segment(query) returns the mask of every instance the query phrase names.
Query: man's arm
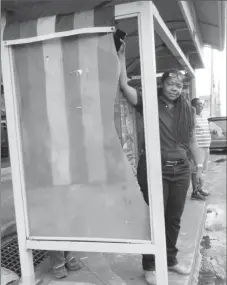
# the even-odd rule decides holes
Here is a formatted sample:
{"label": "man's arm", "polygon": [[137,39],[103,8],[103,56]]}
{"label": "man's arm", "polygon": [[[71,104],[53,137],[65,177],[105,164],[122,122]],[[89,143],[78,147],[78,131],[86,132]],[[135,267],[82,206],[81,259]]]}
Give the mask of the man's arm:
{"label": "man's arm", "polygon": [[124,42],[122,40],[122,44],[120,49],[118,53],[121,69],[119,81],[121,91],[122,91],[124,97],[128,100],[131,105],[136,106],[138,103],[138,98],[137,91],[132,87],[128,85],[128,80],[126,67],[125,48],[126,47]]}
{"label": "man's arm", "polygon": [[189,143],[189,149],[192,155],[192,158],[196,165],[200,165],[203,164],[203,157],[198,145],[196,138],[195,133],[193,133],[192,137]]}

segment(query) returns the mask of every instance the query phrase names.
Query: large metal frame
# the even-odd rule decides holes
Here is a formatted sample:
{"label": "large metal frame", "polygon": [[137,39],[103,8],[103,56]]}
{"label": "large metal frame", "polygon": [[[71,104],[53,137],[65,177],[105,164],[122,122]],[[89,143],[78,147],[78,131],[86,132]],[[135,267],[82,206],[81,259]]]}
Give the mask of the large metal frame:
{"label": "large metal frame", "polygon": [[[160,149],[158,112],[155,51],[155,44],[154,29],[158,33],[169,48],[177,52],[177,56],[181,58],[181,62],[185,65],[193,78],[194,75],[193,70],[182,52],[161,18],[158,14],[157,10],[151,1],[144,1],[125,4],[115,6],[115,15],[116,19],[121,19],[137,17],[138,21],[139,40],[140,46],[142,83],[143,90],[144,112],[145,136],[146,144],[147,166],[150,206],[150,219],[151,233],[153,233],[153,241],[142,241],[126,243],[124,241],[120,242],[109,242],[105,240],[96,242],[88,241],[71,240],[64,241],[60,240],[56,237],[55,241],[38,239],[29,235],[28,226],[28,215],[26,207],[26,193],[25,188],[21,146],[21,139],[15,89],[15,83],[13,75],[12,44],[18,44],[26,42],[28,40],[12,41],[2,42],[2,65],[3,77],[7,115],[9,143],[10,148],[12,171],[13,186],[15,207],[22,276],[21,285],[35,285],[35,276],[32,257],[32,249],[83,251],[100,252],[144,253],[156,255],[156,273],[158,285],[168,285],[164,216],[162,186],[162,179]],[[60,36],[70,36],[67,31]],[[49,39],[58,35],[51,34]],[[4,27],[4,18],[2,18],[2,27]],[[46,35],[42,40],[48,39]]]}

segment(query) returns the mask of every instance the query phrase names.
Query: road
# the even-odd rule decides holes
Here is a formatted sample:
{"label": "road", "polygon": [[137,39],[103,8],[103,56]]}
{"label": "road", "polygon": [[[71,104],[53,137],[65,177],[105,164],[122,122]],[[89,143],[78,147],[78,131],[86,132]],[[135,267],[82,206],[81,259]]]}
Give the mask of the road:
{"label": "road", "polygon": [[210,191],[212,195],[208,198],[207,205],[207,212],[206,229],[202,243],[201,242],[202,247],[201,251],[203,258],[200,280],[199,285],[226,285],[226,155],[220,155],[211,155],[211,159],[212,161],[209,166],[209,171],[205,178],[205,182],[204,189]]}

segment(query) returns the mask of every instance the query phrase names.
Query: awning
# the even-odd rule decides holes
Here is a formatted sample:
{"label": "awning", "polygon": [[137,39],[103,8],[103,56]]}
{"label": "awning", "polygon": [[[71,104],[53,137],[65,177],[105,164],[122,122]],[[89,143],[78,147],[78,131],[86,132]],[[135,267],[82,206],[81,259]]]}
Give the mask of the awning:
{"label": "awning", "polygon": [[[48,16],[59,14],[63,14],[79,12],[108,6],[131,2],[138,2],[142,0],[66,0],[62,1],[50,0],[2,0],[1,4],[2,6],[2,10],[10,13],[12,17],[19,21],[26,21]],[[213,47],[219,49],[223,49],[225,24],[224,22],[225,16],[225,1],[193,1],[198,19],[203,41],[205,44],[209,44]],[[184,19],[180,11],[176,0],[153,0],[154,3],[160,12],[161,16],[168,25],[182,28],[187,26],[183,25]],[[186,42],[187,40],[187,32],[185,32],[183,45],[190,44]]]}
{"label": "awning", "polygon": [[4,31],[3,40],[5,41],[18,39],[25,38],[29,38],[47,34],[68,31],[75,29],[79,29],[97,27],[110,27],[115,25],[114,11],[114,7],[106,7],[108,8],[95,9],[78,13],[60,14],[46,17],[42,17],[37,19],[26,21],[19,21],[15,18],[10,15],[7,15],[6,20],[6,25]]}
{"label": "awning", "polygon": [[[128,75],[140,75],[140,64],[138,40],[137,21],[130,19],[114,23],[114,5],[132,2],[139,2],[143,0],[110,0],[106,1],[102,0],[67,0],[63,1],[47,0],[2,0],[2,9],[7,12],[7,29],[3,38],[11,39],[19,34],[24,37],[36,33],[37,23],[40,23],[44,17],[52,17],[52,26],[54,24],[54,28],[53,32],[63,31],[78,28],[75,24],[75,17],[82,14],[86,15],[90,10],[94,9],[94,21],[91,26],[102,26],[115,25],[127,32],[127,59]],[[152,2],[154,2],[162,18],[171,32],[176,34],[177,42],[183,52],[187,57],[190,63],[193,68],[204,68],[204,63],[193,38],[193,34],[189,30],[186,19],[180,8],[179,1],[173,0],[157,0]],[[199,31],[198,36],[201,45],[208,44],[217,49],[223,49],[225,25],[224,24],[224,1],[194,1],[195,14],[198,25],[198,30],[195,25],[195,31]],[[182,68],[174,56],[157,35],[155,35],[156,61],[157,72],[163,72],[167,69],[172,68]],[[30,23],[29,28],[25,28],[25,22]],[[104,18],[108,10],[109,16]]]}

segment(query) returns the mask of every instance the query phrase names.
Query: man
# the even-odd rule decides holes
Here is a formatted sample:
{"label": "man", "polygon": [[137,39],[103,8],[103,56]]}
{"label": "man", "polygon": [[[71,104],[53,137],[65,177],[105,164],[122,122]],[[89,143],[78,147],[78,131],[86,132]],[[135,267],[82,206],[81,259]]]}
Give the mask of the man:
{"label": "man", "polygon": [[[181,95],[183,88],[183,81],[184,77],[182,73],[176,70],[172,70],[163,74],[161,81],[162,85],[158,98],[159,104],[159,121],[162,167],[163,189],[167,250],[167,259],[168,269],[179,274],[185,275],[189,274],[188,268],[178,263],[177,256],[178,251],[176,247],[177,240],[180,228],[180,220],[183,213],[186,197],[190,182],[190,165],[187,156],[187,151],[190,150],[196,163],[197,169],[197,182],[202,183],[202,163],[197,143],[194,134],[194,116],[191,107]],[[122,40],[122,45],[118,53],[121,66],[121,71],[119,84],[123,94],[130,104],[136,108],[138,112],[143,113],[142,98],[140,93],[128,85],[127,80],[127,75],[125,59],[125,44]],[[148,194],[145,146],[143,155],[141,155],[137,171],[137,176],[139,184],[145,200],[147,204],[149,203]],[[156,284],[155,267],[155,259],[154,255],[143,255],[143,267],[146,282],[151,285]],[[154,96],[152,93],[150,96]]]}
{"label": "man", "polygon": [[[210,132],[211,132],[209,125],[208,119],[202,114],[203,110],[203,103],[199,98],[195,98],[190,102],[193,107],[195,111],[195,123],[196,121],[195,130],[195,134],[197,142],[198,143],[201,154],[203,161],[203,172],[207,171],[209,159],[209,149],[211,141],[211,136]],[[203,191],[202,186],[196,182],[196,169],[195,164],[193,160],[191,160],[191,173],[192,171],[191,178],[193,191],[191,197],[191,199],[196,200],[206,200],[206,197],[210,195],[210,193]]]}

